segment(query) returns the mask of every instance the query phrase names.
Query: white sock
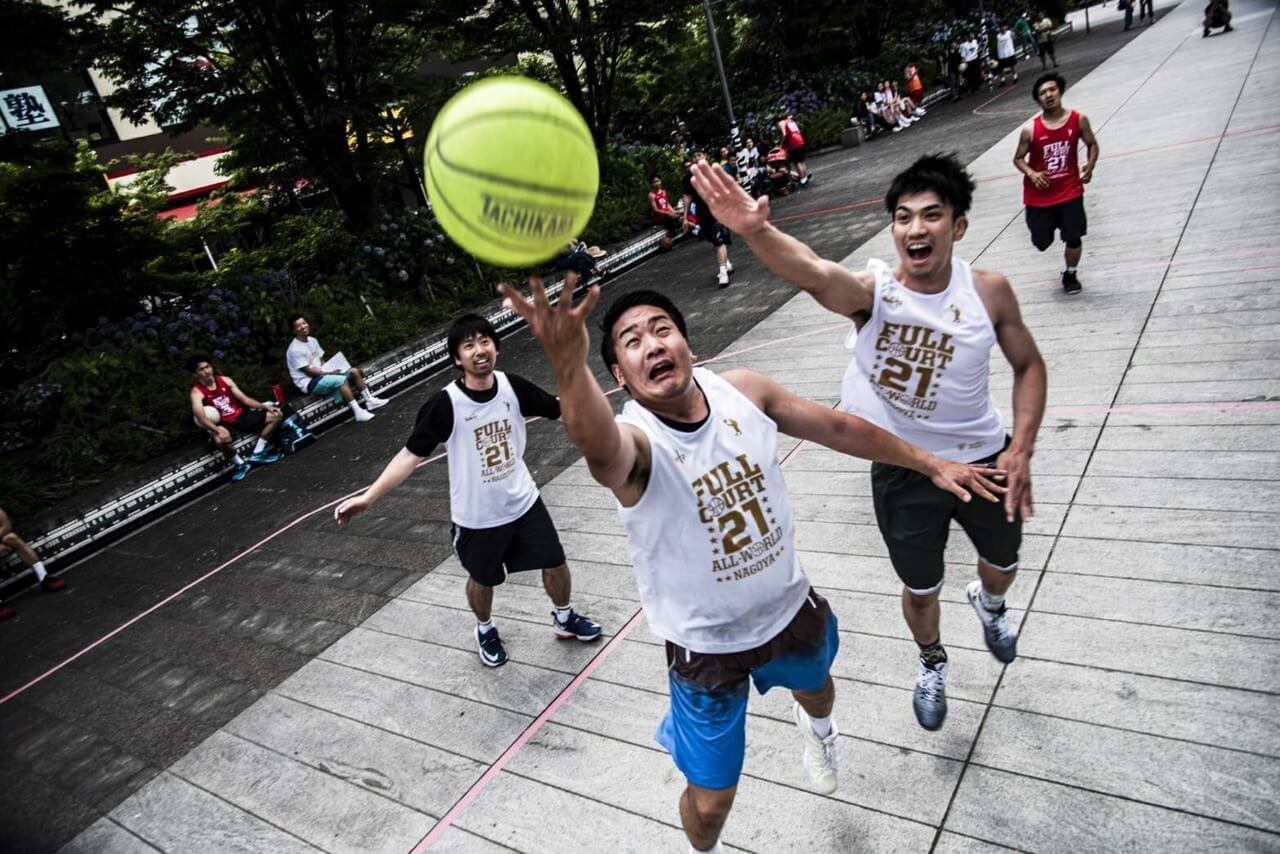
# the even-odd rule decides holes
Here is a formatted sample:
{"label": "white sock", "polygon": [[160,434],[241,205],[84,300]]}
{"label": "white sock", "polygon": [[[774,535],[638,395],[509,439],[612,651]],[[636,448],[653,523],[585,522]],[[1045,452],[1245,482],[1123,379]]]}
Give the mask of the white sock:
{"label": "white sock", "polygon": [[690,854],[723,854],[719,840],[717,840],[715,844],[709,849],[698,849],[691,844],[690,845]]}
{"label": "white sock", "polygon": [[486,633],[495,627],[491,619],[483,622],[477,621],[477,629],[482,634]]}
{"label": "white sock", "polygon": [[367,387],[361,390],[361,395],[362,399],[367,401],[373,399],[373,396]]}
{"label": "white sock", "polygon": [[259,437],[254,447],[253,454],[261,454],[266,450],[267,444],[267,440],[263,437]]}
{"label": "white sock", "polygon": [[1077,266],[1068,266],[1064,264],[1063,273],[1073,273],[1077,272]]}
{"label": "white sock", "polygon": [[353,412],[358,414],[361,410],[361,408],[357,402],[354,399],[348,403]]}
{"label": "white sock", "polygon": [[998,612],[1004,607],[1005,601],[1005,596],[1001,594],[999,595],[988,593],[984,585],[980,585],[979,592],[979,603],[987,610],[993,612]]}
{"label": "white sock", "polygon": [[245,461],[239,453],[236,453],[232,459],[233,464],[237,466],[241,466],[245,464]]}
{"label": "white sock", "polygon": [[47,572],[43,564],[43,562],[38,560],[31,567],[35,574],[38,582],[41,582],[46,578]]}
{"label": "white sock", "polygon": [[830,715],[825,717],[810,717],[811,730],[821,739],[824,739],[830,735],[832,731],[832,723]]}
{"label": "white sock", "polygon": [[562,608],[557,606],[555,609],[555,618],[559,623],[564,624],[569,618],[572,613],[572,605],[570,604]]}

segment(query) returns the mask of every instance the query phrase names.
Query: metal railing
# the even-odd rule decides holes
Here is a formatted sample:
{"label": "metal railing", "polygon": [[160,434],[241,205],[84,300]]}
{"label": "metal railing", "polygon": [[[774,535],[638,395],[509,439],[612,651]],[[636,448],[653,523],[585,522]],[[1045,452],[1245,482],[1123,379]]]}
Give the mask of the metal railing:
{"label": "metal railing", "polygon": [[[196,491],[229,473],[228,462],[221,453],[207,452],[185,462],[144,484],[91,510],[57,526],[30,543],[46,563],[64,562],[125,528],[150,518]],[[383,392],[417,381],[450,364],[446,339],[440,338],[422,348],[379,368],[366,372],[366,379],[371,387]],[[608,275],[615,274],[656,253],[665,231],[656,231],[629,243],[597,262],[597,275],[588,282],[580,282],[580,291]],[[297,408],[312,429],[321,428],[338,420],[351,411],[328,398],[321,398]],[[524,322],[514,311],[500,307],[486,315],[499,334],[517,330]],[[0,591],[23,580],[29,580],[30,572],[20,565],[13,555],[0,565],[0,571],[17,571],[0,581]],[[547,281],[548,295],[559,295],[564,285],[563,277]],[[246,437],[237,442],[238,450],[245,451],[255,443],[257,437]]]}

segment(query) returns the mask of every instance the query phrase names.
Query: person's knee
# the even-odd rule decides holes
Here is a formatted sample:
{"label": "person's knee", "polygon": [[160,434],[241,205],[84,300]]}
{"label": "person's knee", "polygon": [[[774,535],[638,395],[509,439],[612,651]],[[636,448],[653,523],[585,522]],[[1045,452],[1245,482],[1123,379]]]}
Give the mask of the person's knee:
{"label": "person's knee", "polygon": [[282,418],[282,413],[280,409],[276,407],[269,407],[266,411],[266,420],[268,424],[274,424],[279,422]]}
{"label": "person's knee", "polygon": [[939,588],[926,591],[917,590],[904,586],[904,604],[914,611],[925,612],[935,605],[939,597]]}
{"label": "person's knee", "polygon": [[1082,239],[1077,237],[1072,239],[1064,240],[1064,243],[1067,249],[1072,250],[1078,250],[1082,248]]}
{"label": "person's knee", "polygon": [[690,785],[687,790],[687,801],[698,822],[706,827],[721,827],[725,821],[733,805],[736,788],[720,789],[707,789]]}
{"label": "person's knee", "polygon": [[363,375],[359,368],[353,366],[350,369],[350,378],[355,381],[359,382],[363,381]]}
{"label": "person's knee", "polygon": [[1038,251],[1043,252],[1052,246],[1054,241],[1053,235],[1044,236],[1040,235],[1032,235],[1032,244]]}

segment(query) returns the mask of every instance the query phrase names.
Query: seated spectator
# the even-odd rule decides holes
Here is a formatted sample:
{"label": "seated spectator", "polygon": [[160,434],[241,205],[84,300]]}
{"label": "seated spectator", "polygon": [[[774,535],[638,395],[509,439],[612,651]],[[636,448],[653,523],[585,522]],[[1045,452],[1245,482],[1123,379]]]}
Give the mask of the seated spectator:
{"label": "seated spectator", "polygon": [[[373,396],[359,368],[351,367],[344,370],[323,368],[325,352],[316,338],[310,336],[310,327],[304,316],[298,314],[289,323],[294,335],[286,350],[286,363],[292,380],[302,393],[330,397],[336,402],[344,402],[350,407],[357,422],[367,422],[373,418],[372,411],[386,405],[390,401]],[[355,392],[360,394],[360,403],[356,402]]]}
{"label": "seated spectator", "polygon": [[648,195],[650,206],[650,216],[653,223],[664,227],[669,231],[678,231],[681,227],[681,213],[671,205],[659,175],[654,174],[650,178],[650,191]]}
{"label": "seated spectator", "polygon": [[877,85],[876,100],[881,107],[881,115],[894,134],[912,125],[912,119],[903,114],[897,98],[893,94],[892,90],[886,81],[882,81]]}
{"label": "seated spectator", "polygon": [[918,68],[913,62],[906,66],[904,74],[906,82],[906,96],[911,99],[917,107],[922,107],[925,95],[925,88],[920,76]]}
{"label": "seated spectator", "polygon": [[786,151],[779,146],[771,150],[767,156],[768,195],[789,195],[792,190],[793,183]]}
{"label": "seated spectator", "polygon": [[1229,9],[1228,0],[1212,0],[1204,9],[1203,31],[1202,36],[1206,37],[1210,35],[1210,30],[1216,28],[1222,28],[1224,33],[1233,31],[1231,24],[1232,14]]}
{"label": "seated spectator", "polygon": [[882,102],[875,99],[870,92],[864,90],[860,96],[859,103],[865,111],[869,138],[877,134],[888,132],[893,128],[884,117]]}
{"label": "seated spectator", "polygon": [[[43,591],[48,592],[55,592],[66,588],[66,583],[63,579],[50,576],[38,555],[23,538],[16,533],[9,518],[2,508],[0,508],[0,560],[11,554],[16,554],[23,564],[32,570]],[[0,603],[0,621],[13,616],[15,612],[12,607]]]}
{"label": "seated spectator", "polygon": [[886,87],[902,114],[911,118],[913,122],[925,116],[926,112],[917,102],[900,92],[897,84],[892,81],[886,81]]}
{"label": "seated spectator", "polygon": [[[216,374],[211,364],[204,357],[196,357],[190,364],[195,380],[189,395],[193,416],[197,424],[209,432],[215,445],[234,466],[232,477],[234,481],[242,480],[249,472],[251,465],[276,463],[281,457],[277,454],[267,453],[267,445],[282,420],[282,411],[273,403],[263,403],[245,395],[231,378]],[[253,451],[246,460],[236,450],[232,430],[242,434],[257,434],[258,439]],[[212,417],[207,409],[212,409],[217,418]]]}
{"label": "seated spectator", "polygon": [[722,146],[719,151],[719,159],[717,163],[725,172],[736,179],[739,177],[739,173],[736,156],[734,156],[728,146]]}
{"label": "seated spectator", "polygon": [[582,281],[586,282],[597,273],[596,262],[607,254],[604,250],[597,246],[588,246],[584,241],[574,240],[569,243],[565,252],[552,261],[551,273],[562,272],[571,270],[577,273]]}

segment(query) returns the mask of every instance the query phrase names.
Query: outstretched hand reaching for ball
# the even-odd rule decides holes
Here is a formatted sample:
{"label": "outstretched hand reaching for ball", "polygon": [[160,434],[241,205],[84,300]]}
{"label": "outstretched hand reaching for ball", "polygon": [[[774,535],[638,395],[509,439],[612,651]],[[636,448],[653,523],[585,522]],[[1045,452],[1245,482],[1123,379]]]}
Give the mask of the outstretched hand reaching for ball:
{"label": "outstretched hand reaching for ball", "polygon": [[710,208],[715,219],[740,235],[747,236],[763,228],[767,221],[769,212],[769,201],[766,195],[754,200],[739,184],[737,180],[719,167],[703,161],[693,164],[692,181],[699,194]]}
{"label": "outstretched hand reaching for ball", "polygon": [[589,344],[586,320],[599,298],[599,286],[591,286],[586,295],[575,308],[572,304],[572,296],[578,281],[578,275],[571,271],[566,274],[564,286],[555,305],[550,302],[540,277],[529,277],[531,297],[526,298],[508,284],[501,283],[497,288],[504,298],[504,305],[517,313],[525,320],[534,336],[541,344],[559,380],[563,380],[575,370],[586,366]]}

